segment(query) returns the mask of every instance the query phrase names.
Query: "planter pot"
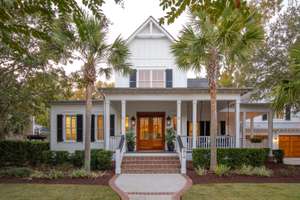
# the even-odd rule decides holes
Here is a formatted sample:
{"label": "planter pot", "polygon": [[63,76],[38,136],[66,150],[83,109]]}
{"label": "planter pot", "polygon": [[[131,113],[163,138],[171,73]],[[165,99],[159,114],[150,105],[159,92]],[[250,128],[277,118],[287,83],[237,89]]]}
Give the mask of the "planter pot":
{"label": "planter pot", "polygon": [[134,145],[127,145],[127,149],[129,152],[133,152],[134,150]]}
{"label": "planter pot", "polygon": [[175,149],[174,143],[168,143],[167,145],[168,151],[173,152],[174,152],[174,147]]}

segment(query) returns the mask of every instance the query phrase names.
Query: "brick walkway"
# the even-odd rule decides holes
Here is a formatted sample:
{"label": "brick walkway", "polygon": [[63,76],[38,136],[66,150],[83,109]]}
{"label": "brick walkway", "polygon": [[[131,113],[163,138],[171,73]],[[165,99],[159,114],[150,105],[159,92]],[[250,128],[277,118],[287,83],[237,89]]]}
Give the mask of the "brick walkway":
{"label": "brick walkway", "polygon": [[113,189],[120,195],[122,199],[139,200],[168,200],[179,199],[182,193],[191,186],[191,180],[187,177],[180,174],[122,174],[111,179],[110,184]]}

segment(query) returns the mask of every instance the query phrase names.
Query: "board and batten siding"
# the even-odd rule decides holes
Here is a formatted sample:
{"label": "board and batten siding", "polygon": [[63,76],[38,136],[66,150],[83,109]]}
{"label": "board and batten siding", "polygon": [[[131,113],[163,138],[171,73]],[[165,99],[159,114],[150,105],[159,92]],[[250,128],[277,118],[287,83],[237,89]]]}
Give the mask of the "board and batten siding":
{"label": "board and batten siding", "polygon": [[[66,151],[73,152],[76,150],[83,150],[84,148],[85,123],[85,105],[52,105],[51,107],[51,111],[50,115],[51,119],[50,136],[50,148],[51,150],[60,151]],[[57,121],[58,123],[57,116],[59,115],[63,115],[66,114],[82,115],[82,133],[83,131],[82,138],[82,142],[74,142],[58,141],[57,134]],[[96,104],[98,105],[93,105],[92,112],[92,114],[103,114],[104,110],[102,104]],[[94,149],[99,149],[104,148],[104,141],[96,141],[91,143],[91,148]],[[120,132],[120,128],[118,122],[117,124],[117,120],[115,120],[115,132],[116,134]],[[116,117],[114,118],[118,118],[118,114],[112,106],[110,112]]]}
{"label": "board and batten siding", "polygon": [[[177,87],[181,88],[187,87],[187,72],[178,69],[175,62],[175,59],[171,51],[170,47],[172,43],[166,36],[161,38],[135,38],[128,44],[131,55],[129,61],[132,65],[132,68],[137,70],[142,69],[173,69],[173,87]],[[129,75],[125,76],[115,71],[115,87],[128,88],[129,86]],[[147,33],[147,26],[146,28],[140,32],[142,33]],[[153,27],[155,31],[158,32],[159,30]]]}

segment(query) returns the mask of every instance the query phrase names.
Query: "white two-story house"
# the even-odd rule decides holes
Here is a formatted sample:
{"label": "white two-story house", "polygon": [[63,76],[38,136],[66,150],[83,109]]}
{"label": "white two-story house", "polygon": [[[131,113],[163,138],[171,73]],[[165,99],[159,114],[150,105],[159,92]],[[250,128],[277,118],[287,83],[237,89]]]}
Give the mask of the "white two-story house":
{"label": "white two-story house", "polygon": [[[210,97],[206,79],[187,79],[187,72],[179,70],[170,49],[170,45],[174,42],[174,38],[153,18],[149,17],[127,40],[131,55],[129,61],[132,65],[133,71],[128,77],[115,72],[115,87],[102,89],[103,98],[93,102],[91,133],[92,148],[102,148],[116,151],[116,167],[126,152],[126,147],[123,147],[121,138],[129,129],[133,130],[136,136],[135,152],[144,152],[161,153],[166,151],[165,135],[167,128],[174,128],[178,136],[176,140],[177,147],[176,151],[181,161],[185,159],[184,152],[191,152],[192,148],[210,148]],[[249,141],[249,128],[251,119],[265,114],[273,116],[272,111],[267,104],[256,104],[248,102],[245,94],[252,90],[248,88],[218,88],[217,95],[218,121],[217,146],[221,148],[250,147],[263,147],[278,148],[278,136],[273,133],[273,120],[270,116],[266,122],[264,135],[268,140],[259,146],[252,145]],[[84,101],[58,101],[52,103],[51,116],[51,149],[72,151],[84,149],[84,138],[85,122],[84,113],[85,109]]]}

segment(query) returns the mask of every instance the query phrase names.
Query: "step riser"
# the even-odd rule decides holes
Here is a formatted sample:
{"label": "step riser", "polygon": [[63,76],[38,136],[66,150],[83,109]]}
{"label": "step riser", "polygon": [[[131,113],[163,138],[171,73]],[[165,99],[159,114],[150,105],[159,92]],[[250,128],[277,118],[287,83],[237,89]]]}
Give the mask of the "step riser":
{"label": "step riser", "polygon": [[137,174],[153,174],[166,173],[170,174],[171,173],[180,173],[180,162],[178,157],[176,156],[125,156],[122,163],[121,168],[122,173]]}

